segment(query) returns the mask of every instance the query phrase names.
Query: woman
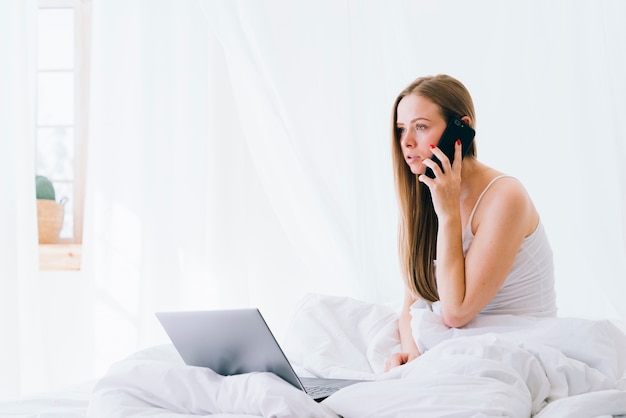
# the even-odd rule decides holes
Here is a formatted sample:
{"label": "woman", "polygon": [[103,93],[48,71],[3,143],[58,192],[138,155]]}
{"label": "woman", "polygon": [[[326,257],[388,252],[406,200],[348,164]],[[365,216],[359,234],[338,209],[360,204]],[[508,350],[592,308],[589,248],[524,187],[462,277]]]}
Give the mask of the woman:
{"label": "woman", "polygon": [[[452,164],[437,145],[449,119],[455,117],[475,128],[475,112],[470,94],[462,83],[446,74],[416,79],[395,99],[393,117],[393,160],[400,211],[399,250],[405,285],[404,305],[398,321],[402,351],[387,361],[387,369],[406,363],[420,355],[411,328],[411,307],[419,299],[428,303],[439,313],[444,324],[450,327],[463,327],[480,313],[543,316],[556,316],[556,308],[552,254],[548,240],[533,202],[519,181],[479,162],[473,143],[465,157],[461,157],[462,144],[457,140]],[[434,179],[424,174],[426,168],[434,170]],[[431,158],[434,154],[442,163],[442,169]]]}

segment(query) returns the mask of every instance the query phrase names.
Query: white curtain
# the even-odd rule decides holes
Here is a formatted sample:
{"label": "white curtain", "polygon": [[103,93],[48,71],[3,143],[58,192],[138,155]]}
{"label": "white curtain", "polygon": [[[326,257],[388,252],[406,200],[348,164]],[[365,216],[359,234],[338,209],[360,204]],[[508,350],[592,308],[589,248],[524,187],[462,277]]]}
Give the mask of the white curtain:
{"label": "white curtain", "polygon": [[92,283],[95,371],[100,374],[112,361],[150,343],[150,331],[157,328],[154,311],[159,309],[209,306],[213,290],[207,271],[207,245],[206,234],[208,195],[208,163],[207,105],[210,99],[208,85],[208,33],[195,1],[131,1],[93,1],[91,109],[85,235],[83,245],[85,277]]}
{"label": "white curtain", "polygon": [[9,0],[0,3],[0,135],[0,228],[0,339],[0,399],[17,396],[25,390],[36,390],[46,387],[45,374],[46,366],[43,362],[42,342],[44,337],[39,307],[42,296],[39,286],[38,271],[35,192],[34,185],[35,96],[36,24],[37,1]]}
{"label": "white curtain", "polygon": [[[259,306],[278,334],[298,300],[307,292],[333,293],[380,301],[396,300],[401,288],[395,254],[395,210],[386,139],[356,148],[359,140],[341,110],[356,102],[345,85],[351,76],[347,68],[334,73],[330,68],[316,81],[316,95],[299,101],[297,92],[266,86],[270,100],[254,91],[247,93],[230,81],[242,76],[226,63],[223,46],[215,37],[197,1],[175,2],[160,0],[148,16],[144,3],[119,1],[95,2],[93,10],[92,73],[88,192],[84,264],[89,280],[94,280],[94,318],[98,371],[126,353],[165,338],[154,316],[154,310]],[[373,118],[389,113],[385,105],[363,101]],[[387,126],[382,124],[378,137],[386,137]],[[319,102],[330,104],[320,113]],[[356,129],[365,137],[364,125]],[[331,88],[324,87],[330,77]]]}
{"label": "white curtain", "polygon": [[[520,178],[533,196],[550,235],[555,254],[560,311],[563,316],[626,318],[623,297],[626,293],[626,208],[625,129],[621,123],[626,113],[626,57],[625,3],[618,0],[582,1],[471,2],[320,0],[316,2],[220,0],[93,0],[91,110],[83,266],[80,289],[65,296],[86,325],[73,358],[97,377],[114,361],[144,346],[167,341],[153,315],[156,310],[258,306],[279,336],[299,298],[307,292],[338,294],[398,306],[402,290],[396,254],[396,207],[389,152],[391,104],[397,93],[416,76],[446,72],[462,80],[473,94],[477,108],[479,157],[485,162]],[[21,308],[32,316],[35,306],[20,304],[4,294],[5,276],[15,289],[34,280],[11,255],[19,249],[36,264],[34,230],[23,214],[34,213],[34,203],[18,195],[16,184],[29,182],[32,171],[6,157],[16,144],[4,141],[8,131],[2,118],[2,186],[7,198],[1,207],[31,234],[29,243],[3,218],[2,247],[8,260],[2,267],[2,320],[15,335],[23,333],[10,313]],[[51,344],[45,346],[48,359],[59,348]],[[2,92],[6,83],[3,64]]]}

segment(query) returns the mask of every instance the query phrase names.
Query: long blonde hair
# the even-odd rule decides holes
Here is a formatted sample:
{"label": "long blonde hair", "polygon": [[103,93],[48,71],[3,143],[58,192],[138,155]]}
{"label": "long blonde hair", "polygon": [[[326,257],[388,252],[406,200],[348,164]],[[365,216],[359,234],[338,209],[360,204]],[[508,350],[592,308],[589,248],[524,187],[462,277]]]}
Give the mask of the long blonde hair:
{"label": "long blonde hair", "polygon": [[[475,122],[475,113],[472,99],[468,91],[461,82],[447,75],[437,75],[418,78],[403,90],[395,100],[393,108],[392,131],[392,154],[399,208],[399,256],[405,284],[414,296],[432,302],[439,300],[436,282],[434,262],[436,255],[438,220],[434,210],[429,189],[421,184],[405,162],[400,143],[400,136],[396,127],[398,103],[406,96],[412,94],[426,98],[439,106],[442,115],[446,121],[453,117],[469,116],[473,126]],[[465,157],[475,158],[476,150],[473,144]]]}

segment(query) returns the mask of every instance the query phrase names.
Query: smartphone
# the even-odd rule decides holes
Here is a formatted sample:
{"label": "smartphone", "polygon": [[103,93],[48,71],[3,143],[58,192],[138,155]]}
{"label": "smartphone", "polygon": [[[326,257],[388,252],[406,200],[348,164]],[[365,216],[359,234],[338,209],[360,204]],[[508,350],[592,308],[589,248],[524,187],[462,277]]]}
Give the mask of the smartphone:
{"label": "smartphone", "polygon": [[[458,118],[451,118],[448,122],[447,126],[437,145],[449,159],[452,164],[455,152],[455,144],[457,140],[460,140],[462,145],[462,157],[464,158],[471,146],[475,135],[475,130],[470,126]],[[431,178],[435,178],[434,171],[428,167],[425,172],[426,175]],[[443,169],[441,161],[433,154],[430,158],[439,165]]]}

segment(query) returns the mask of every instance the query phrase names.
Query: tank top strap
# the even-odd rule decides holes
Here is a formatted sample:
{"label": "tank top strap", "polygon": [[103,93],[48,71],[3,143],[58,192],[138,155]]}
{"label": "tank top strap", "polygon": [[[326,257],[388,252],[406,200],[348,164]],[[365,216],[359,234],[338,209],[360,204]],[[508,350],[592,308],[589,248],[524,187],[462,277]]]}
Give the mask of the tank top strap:
{"label": "tank top strap", "polygon": [[511,178],[514,176],[506,175],[500,175],[491,180],[481,193],[478,198],[476,202],[468,219],[467,226],[469,228],[471,228],[471,224],[473,220],[473,217],[478,206],[484,195],[493,184],[498,180],[502,178],[511,177]]}

